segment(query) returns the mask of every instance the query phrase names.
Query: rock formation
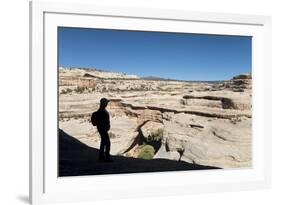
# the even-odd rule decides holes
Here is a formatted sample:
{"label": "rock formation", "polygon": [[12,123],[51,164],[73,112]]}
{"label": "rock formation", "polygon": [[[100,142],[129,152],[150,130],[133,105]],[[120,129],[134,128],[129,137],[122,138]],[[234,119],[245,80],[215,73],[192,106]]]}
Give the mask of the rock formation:
{"label": "rock formation", "polygon": [[251,111],[251,75],[245,74],[234,77],[228,81],[212,83],[202,82],[192,82],[145,79],[127,75],[95,70],[69,69],[60,68],[59,73],[60,82],[59,109],[59,128],[63,130],[82,142],[93,148],[99,148],[100,139],[96,129],[89,122],[91,113],[99,107],[99,98],[106,97],[111,100],[108,107],[111,118],[111,127],[110,134],[112,145],[112,154],[138,158],[143,146],[148,145],[153,146],[155,151],[153,159],[166,159],[216,167],[225,168],[250,167],[252,162]]}

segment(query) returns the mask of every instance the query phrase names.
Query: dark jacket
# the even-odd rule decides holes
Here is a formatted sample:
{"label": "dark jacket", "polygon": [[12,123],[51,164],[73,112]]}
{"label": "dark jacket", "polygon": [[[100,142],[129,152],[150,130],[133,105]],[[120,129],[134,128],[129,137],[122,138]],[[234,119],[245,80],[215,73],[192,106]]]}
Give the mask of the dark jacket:
{"label": "dark jacket", "polygon": [[108,111],[105,109],[99,109],[97,112],[97,129],[100,131],[108,131],[110,128],[110,117]]}

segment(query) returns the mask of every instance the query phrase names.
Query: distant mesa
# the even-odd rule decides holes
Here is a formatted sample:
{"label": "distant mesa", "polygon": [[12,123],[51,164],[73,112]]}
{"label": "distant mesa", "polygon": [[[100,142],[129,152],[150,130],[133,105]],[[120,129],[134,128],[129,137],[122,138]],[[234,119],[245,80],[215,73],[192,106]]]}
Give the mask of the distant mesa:
{"label": "distant mesa", "polygon": [[[159,81],[169,81],[188,82],[192,82],[213,83],[221,83],[226,81],[224,80],[217,80],[213,81],[201,80],[181,80],[177,79],[167,78],[156,76],[148,76],[140,77],[136,75],[132,75],[122,72],[114,72],[103,69],[99,69],[92,67],[93,68],[73,67],[64,67],[60,66],[59,69],[61,77],[71,76],[74,77],[95,78],[97,79],[120,80],[124,79],[125,80],[138,80]],[[235,76],[229,81],[242,80],[248,80],[252,79],[251,74],[241,74],[236,76]]]}
{"label": "distant mesa", "polygon": [[163,81],[170,81],[174,79],[165,78],[154,76],[146,76],[144,77],[140,78],[144,80],[148,80]]}
{"label": "distant mesa", "polygon": [[252,79],[252,78],[251,74],[247,73],[249,74],[241,74],[233,77],[232,80],[243,79]]}
{"label": "distant mesa", "polygon": [[235,76],[230,80],[224,83],[223,85],[223,89],[229,89],[235,92],[243,92],[252,88],[252,78],[251,74],[242,74]]}
{"label": "distant mesa", "polygon": [[75,77],[85,77],[103,79],[141,79],[136,75],[130,75],[125,73],[119,72],[113,72],[105,70],[94,68],[87,68],[69,67],[59,67],[60,72],[63,73],[66,71],[69,72],[66,74]]}

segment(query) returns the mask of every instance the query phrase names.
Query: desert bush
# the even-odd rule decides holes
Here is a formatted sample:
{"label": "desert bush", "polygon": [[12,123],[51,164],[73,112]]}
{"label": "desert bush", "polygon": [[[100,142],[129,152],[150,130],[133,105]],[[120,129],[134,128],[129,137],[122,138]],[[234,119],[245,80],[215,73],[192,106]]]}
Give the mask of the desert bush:
{"label": "desert bush", "polygon": [[147,160],[152,159],[155,153],[155,148],[154,150],[153,146],[149,145],[144,145],[141,150],[138,156],[138,158],[145,159]]}
{"label": "desert bush", "polygon": [[67,90],[63,89],[60,94],[64,94],[71,93],[73,91],[69,88],[65,89]]}
{"label": "desert bush", "polygon": [[82,93],[88,88],[82,87],[77,87],[74,91],[77,93]]}
{"label": "desert bush", "polygon": [[66,94],[67,93],[66,90],[62,89],[64,90],[61,90],[60,94]]}

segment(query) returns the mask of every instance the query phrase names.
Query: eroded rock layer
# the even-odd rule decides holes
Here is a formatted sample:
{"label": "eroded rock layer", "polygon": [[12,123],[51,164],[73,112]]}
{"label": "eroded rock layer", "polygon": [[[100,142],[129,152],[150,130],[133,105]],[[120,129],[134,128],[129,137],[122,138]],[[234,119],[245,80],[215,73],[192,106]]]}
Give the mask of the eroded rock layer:
{"label": "eroded rock layer", "polygon": [[208,82],[191,82],[141,79],[136,76],[128,76],[124,74],[116,74],[107,72],[76,69],[65,69],[61,68],[59,73],[61,81],[59,88],[59,127],[90,147],[99,148],[100,139],[96,128],[91,125],[89,120],[91,113],[98,108],[100,98],[105,97],[111,100],[108,107],[111,118],[111,127],[110,134],[112,145],[111,154],[138,158],[145,144],[153,147],[153,158],[161,158],[198,164],[226,168],[250,167],[252,159],[251,152],[252,139],[251,134],[251,76],[246,74],[237,76],[228,81],[212,83]]}

